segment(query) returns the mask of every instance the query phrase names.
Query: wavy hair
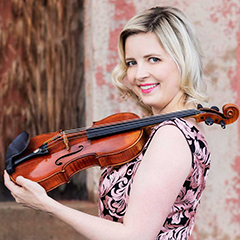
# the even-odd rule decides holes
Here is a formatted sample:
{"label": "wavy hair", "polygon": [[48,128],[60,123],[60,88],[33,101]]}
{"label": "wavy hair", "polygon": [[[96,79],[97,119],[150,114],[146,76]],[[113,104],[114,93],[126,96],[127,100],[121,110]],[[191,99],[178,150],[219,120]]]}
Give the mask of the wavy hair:
{"label": "wavy hair", "polygon": [[126,79],[127,67],[125,61],[125,44],[127,37],[128,37],[134,34],[151,32],[156,34],[165,50],[174,60],[179,70],[181,79],[180,84],[180,88],[184,94],[184,101],[185,105],[192,102],[196,104],[205,102],[209,99],[206,93],[206,85],[202,78],[202,69],[201,50],[195,35],[194,29],[189,21],[183,13],[176,8],[170,7],[154,7],[139,14],[130,19],[120,34],[118,41],[118,52],[120,61],[114,69],[112,73],[112,81],[119,91],[122,98],[125,99],[132,98],[143,111],[149,115],[152,115],[152,111],[150,107],[144,104],[134,92],[123,83],[123,80]]}

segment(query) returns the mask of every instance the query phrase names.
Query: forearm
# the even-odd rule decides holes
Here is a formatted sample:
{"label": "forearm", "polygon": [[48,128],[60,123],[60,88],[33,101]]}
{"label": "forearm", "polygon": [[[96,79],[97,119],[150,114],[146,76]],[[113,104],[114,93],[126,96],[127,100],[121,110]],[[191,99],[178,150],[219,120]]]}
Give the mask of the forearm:
{"label": "forearm", "polygon": [[100,218],[96,216],[90,215],[68,207],[61,204],[50,198],[49,198],[47,203],[46,211],[64,222],[86,237],[92,240],[115,240],[132,239],[130,240],[137,239],[141,239],[137,236],[133,235],[137,234],[133,232],[133,230],[123,224],[115,222]]}
{"label": "forearm", "polygon": [[[123,240],[128,239],[135,240],[142,240],[141,228],[137,228],[138,224],[135,227],[135,221],[131,221],[127,226],[123,224],[107,220],[94,216],[87,214],[81,212],[70,208],[61,204],[48,196],[45,191],[40,185],[35,182],[29,180],[19,176],[16,180],[17,180],[18,185],[14,184],[10,179],[6,171],[5,170],[4,178],[5,184],[11,192],[17,202],[33,209],[39,210],[50,214],[56,217],[75,229],[75,230],[88,238],[92,240]],[[138,235],[141,235],[140,239]]]}

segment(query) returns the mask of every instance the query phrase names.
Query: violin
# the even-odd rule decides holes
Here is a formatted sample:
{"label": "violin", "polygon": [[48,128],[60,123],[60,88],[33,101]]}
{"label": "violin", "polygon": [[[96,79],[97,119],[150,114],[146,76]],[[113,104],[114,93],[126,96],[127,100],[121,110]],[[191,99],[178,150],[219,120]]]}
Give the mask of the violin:
{"label": "violin", "polygon": [[81,129],[81,128],[38,135],[30,139],[28,132],[23,132],[17,137],[12,142],[7,149],[5,161],[6,169],[12,180],[15,182],[16,177],[21,175],[24,177],[39,183],[47,192],[64,183],[69,182],[72,176],[78,172],[87,168],[95,166],[106,167],[120,165],[130,161],[137,157],[141,152],[148,138],[151,131],[151,127],[164,121],[174,118],[185,118],[190,117],[195,118],[196,122],[205,122],[207,125],[218,124],[224,129],[226,125],[235,122],[239,116],[239,109],[233,104],[225,104],[222,109],[222,114],[217,107],[203,108],[200,104],[197,109],[192,109],[157,115],[140,119],[136,114],[130,113],[120,113],[112,115],[94,123],[89,129]]}

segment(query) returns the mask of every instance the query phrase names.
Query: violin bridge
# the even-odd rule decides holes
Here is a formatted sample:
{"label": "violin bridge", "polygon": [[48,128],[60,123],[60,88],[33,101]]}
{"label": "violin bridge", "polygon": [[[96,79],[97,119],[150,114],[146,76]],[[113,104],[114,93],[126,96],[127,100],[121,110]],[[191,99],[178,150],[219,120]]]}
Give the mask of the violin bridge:
{"label": "violin bridge", "polygon": [[65,131],[62,131],[63,135],[63,140],[67,150],[69,151],[70,150],[69,143],[68,139],[65,133]]}

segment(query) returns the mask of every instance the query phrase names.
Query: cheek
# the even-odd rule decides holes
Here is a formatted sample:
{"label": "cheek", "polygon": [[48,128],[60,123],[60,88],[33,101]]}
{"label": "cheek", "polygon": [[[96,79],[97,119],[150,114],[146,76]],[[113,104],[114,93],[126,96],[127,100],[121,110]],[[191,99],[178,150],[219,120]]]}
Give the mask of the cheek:
{"label": "cheek", "polygon": [[134,74],[132,69],[129,69],[127,72],[126,80],[127,78],[126,82],[127,81],[129,85],[133,85],[134,83]]}
{"label": "cheek", "polygon": [[130,81],[127,79],[129,79],[127,75],[123,80],[122,82],[124,86],[130,89],[132,88]]}
{"label": "cheek", "polygon": [[163,79],[167,80],[164,82],[170,87],[176,90],[179,90],[180,88],[180,76],[178,70],[175,68],[171,68],[173,69],[169,69],[169,71],[166,71],[163,73],[164,75],[162,79]]}

